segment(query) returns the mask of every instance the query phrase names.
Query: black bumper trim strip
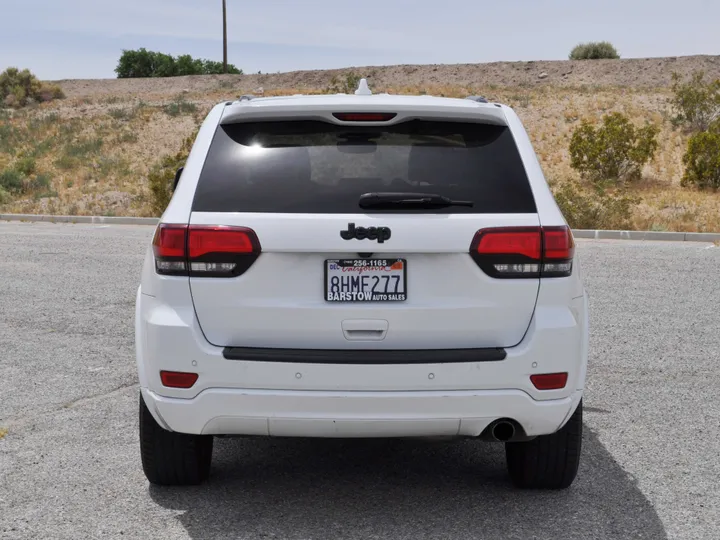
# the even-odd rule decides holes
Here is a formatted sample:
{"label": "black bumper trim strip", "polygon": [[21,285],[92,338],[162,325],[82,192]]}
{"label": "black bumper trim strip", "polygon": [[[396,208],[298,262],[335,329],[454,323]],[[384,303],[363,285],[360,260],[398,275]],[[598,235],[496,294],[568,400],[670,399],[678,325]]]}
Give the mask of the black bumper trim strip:
{"label": "black bumper trim strip", "polygon": [[358,350],[288,349],[233,347],[226,347],[223,351],[223,357],[229,360],[317,364],[343,364],[366,365],[401,364],[431,364],[454,363],[487,362],[503,361],[507,355],[505,349],[501,348],[418,350],[390,350],[378,349]]}

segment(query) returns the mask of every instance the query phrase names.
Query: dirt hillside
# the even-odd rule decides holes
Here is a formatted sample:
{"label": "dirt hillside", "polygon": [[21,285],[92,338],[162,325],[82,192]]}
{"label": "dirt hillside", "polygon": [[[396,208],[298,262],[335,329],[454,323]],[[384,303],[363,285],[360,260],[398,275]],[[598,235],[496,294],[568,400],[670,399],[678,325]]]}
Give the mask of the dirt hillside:
{"label": "dirt hillside", "polygon": [[[549,182],[568,208],[574,208],[578,228],[631,228],[643,230],[720,231],[720,194],[681,187],[688,134],[671,126],[668,102],[673,72],[686,76],[701,69],[711,78],[720,78],[720,56],[615,60],[511,62],[482,64],[374,66],[333,70],[232,76],[201,76],[158,79],[58,80],[67,98],[18,110],[0,110],[0,212],[65,214],[74,215],[156,215],[164,203],[151,188],[151,177],[163,179],[184,157],[174,158],[186,138],[191,137],[213,104],[251,93],[267,95],[353,91],[357,75],[367,77],[374,92],[465,97],[475,93],[512,106],[525,124]],[[599,198],[571,167],[568,146],[573,133],[584,119],[596,124],[609,112],[622,112],[636,125],[654,124],[659,130],[657,154],[644,168],[642,178],[626,189],[631,198]]]}
{"label": "dirt hillside", "polygon": [[227,85],[240,92],[251,92],[259,88],[271,89],[315,90],[328,87],[333,77],[343,78],[349,71],[368,78],[374,88],[429,87],[446,85],[464,87],[527,87],[550,86],[573,87],[587,86],[649,88],[669,87],[673,71],[685,76],[696,70],[704,70],[709,77],[720,78],[720,56],[690,56],[684,57],[583,61],[550,61],[504,62],[480,64],[374,66],[322,71],[302,71],[273,74],[206,76],[192,76],[162,79],[63,80],[59,82],[69,98],[109,95],[119,96],[176,94],[183,91],[198,92],[216,89],[220,85]]}

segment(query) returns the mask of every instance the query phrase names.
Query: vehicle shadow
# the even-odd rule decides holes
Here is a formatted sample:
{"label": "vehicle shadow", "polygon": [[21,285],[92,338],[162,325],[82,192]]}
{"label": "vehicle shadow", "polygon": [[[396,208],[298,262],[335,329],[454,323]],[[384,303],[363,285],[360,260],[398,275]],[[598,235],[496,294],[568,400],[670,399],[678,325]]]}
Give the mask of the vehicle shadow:
{"label": "vehicle shadow", "polygon": [[150,488],[150,496],[161,506],[183,512],[177,517],[192,539],[231,538],[323,539],[364,538],[417,539],[421,538],[548,539],[581,538],[651,538],[658,540],[667,537],[657,513],[629,475],[625,473],[586,425],[581,469],[573,487],[563,492],[519,491],[512,487],[506,475],[503,446],[495,443],[388,440],[217,439],[210,481],[204,486],[189,488]]}

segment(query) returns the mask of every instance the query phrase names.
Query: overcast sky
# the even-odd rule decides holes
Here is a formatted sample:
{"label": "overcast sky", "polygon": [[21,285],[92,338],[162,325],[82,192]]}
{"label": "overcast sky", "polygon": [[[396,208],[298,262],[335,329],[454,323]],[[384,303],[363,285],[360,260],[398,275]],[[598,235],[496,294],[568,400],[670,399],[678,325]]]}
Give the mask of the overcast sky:
{"label": "overcast sky", "polygon": [[[610,40],[624,57],[649,57],[720,53],[720,0],[456,0],[229,0],[229,61],[249,73],[408,63],[456,63],[519,60],[563,59],[577,42],[592,40]],[[0,0],[0,71],[9,66],[28,67],[43,79],[114,77],[114,69],[122,50],[143,47],[176,55],[187,53],[199,57],[222,60],[221,0]]]}

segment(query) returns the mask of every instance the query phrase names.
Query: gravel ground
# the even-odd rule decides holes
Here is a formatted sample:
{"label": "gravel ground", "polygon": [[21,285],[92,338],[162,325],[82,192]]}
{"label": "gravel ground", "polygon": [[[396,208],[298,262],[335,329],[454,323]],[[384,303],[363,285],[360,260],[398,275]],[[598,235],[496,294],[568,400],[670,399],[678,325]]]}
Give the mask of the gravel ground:
{"label": "gravel ground", "polygon": [[502,446],[469,442],[453,443],[233,440],[218,440],[210,484],[192,489],[151,489],[140,470],[136,420],[137,398],[132,327],[134,298],[144,249],[153,231],[147,227],[36,224],[0,224],[0,522],[0,539],[149,538],[264,538],[289,539],[392,538],[585,539],[638,538],[717,539],[720,521],[720,427],[718,360],[720,328],[718,273],[720,250],[710,244],[613,241],[579,241],[579,252],[591,301],[591,363],[586,401],[584,453],[579,477],[571,489],[562,493],[516,492],[505,477]]}

